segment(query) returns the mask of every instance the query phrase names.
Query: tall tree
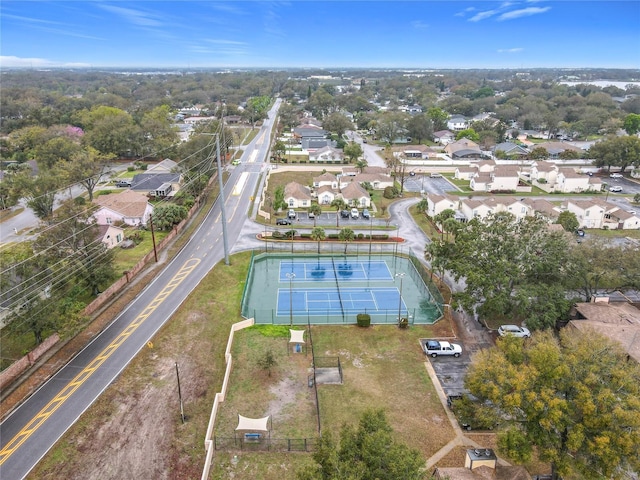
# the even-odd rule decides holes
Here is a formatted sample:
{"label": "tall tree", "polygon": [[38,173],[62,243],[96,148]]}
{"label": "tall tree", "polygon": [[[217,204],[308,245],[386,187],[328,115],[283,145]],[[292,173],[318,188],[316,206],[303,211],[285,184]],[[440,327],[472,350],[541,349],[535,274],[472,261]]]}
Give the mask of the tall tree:
{"label": "tall tree", "polygon": [[108,161],[113,159],[113,155],[103,155],[92,147],[88,147],[74,155],[70,160],[61,162],[57,166],[57,170],[69,185],[78,183],[83,186],[87,193],[90,201],[92,201],[95,188],[108,167]]}
{"label": "tall tree", "polygon": [[563,229],[568,232],[572,233],[576,231],[580,225],[575,213],[566,210],[561,212],[558,216],[556,223],[562,225]]}
{"label": "tall tree", "polygon": [[342,198],[335,198],[331,203],[331,207],[335,208],[336,210],[336,227],[339,228],[339,225],[340,211],[346,208],[347,204],[345,202]]}
{"label": "tall tree", "polygon": [[320,254],[320,243],[321,241],[325,240],[326,236],[325,231],[322,227],[315,227],[315,224],[314,227],[311,232],[310,237],[313,240],[317,242],[318,254]]}
{"label": "tall tree", "polygon": [[[456,280],[465,279],[465,290],[456,294],[456,298],[467,311],[477,310],[482,316],[508,316],[516,313],[525,297],[517,295],[519,290],[535,292],[534,286],[544,284],[552,288],[562,284],[567,274],[568,254],[566,239],[563,234],[549,231],[544,221],[534,217],[527,217],[517,222],[510,213],[498,213],[483,220],[475,219],[456,229],[454,239],[449,248],[444,241],[440,249],[431,253],[445,256],[436,260],[441,267],[452,272]],[[536,325],[540,328],[556,325],[547,318],[545,325]],[[549,298],[531,297],[529,301],[548,301]],[[564,308],[564,303],[555,310]]]}
{"label": "tall tree", "polygon": [[316,464],[297,472],[298,480],[334,480],[343,479],[376,480],[424,480],[428,478],[424,466],[425,462],[418,451],[407,447],[393,438],[393,432],[382,410],[367,410],[363,414],[357,427],[344,424],[341,430],[339,445],[335,442],[330,432],[323,432],[313,458]]}
{"label": "tall tree", "polygon": [[631,113],[626,116],[624,120],[623,127],[628,135],[634,135],[640,131],[640,114]]}
{"label": "tall tree", "polygon": [[342,229],[341,229],[338,235],[339,240],[345,243],[345,247],[344,254],[346,255],[347,251],[348,243],[353,241],[355,238],[355,233],[352,229],[348,228],[344,228]]}
{"label": "tall tree", "polygon": [[106,247],[99,235],[98,226],[91,220],[92,209],[76,204],[72,201],[68,201],[56,210],[51,227],[41,234],[34,243],[34,250],[41,252],[54,263],[58,263],[80,281],[85,283],[90,289],[93,295],[100,293],[100,287],[114,278],[113,263],[114,253]]}
{"label": "tall tree", "polygon": [[130,114],[117,108],[104,106],[99,106],[81,114],[82,122],[86,132],[82,141],[105,155],[112,154],[118,156],[129,154],[137,154],[140,147],[140,129],[134,122]]}
{"label": "tall tree", "polygon": [[395,141],[406,131],[407,115],[397,112],[388,112],[382,116],[378,123],[377,132],[378,137],[386,143],[392,144]]}
{"label": "tall tree", "polygon": [[434,131],[439,131],[443,130],[447,128],[447,121],[449,117],[448,113],[440,108],[436,107],[432,107],[427,110],[427,115],[433,123],[433,127]]}
{"label": "tall tree", "polygon": [[353,124],[343,113],[334,112],[325,117],[323,124],[324,129],[334,133],[340,138],[347,130],[353,129]]}
{"label": "tall tree", "polygon": [[467,374],[465,384],[470,391],[480,402],[493,406],[496,417],[500,419],[499,446],[513,459],[523,461],[529,460],[535,447],[541,460],[552,463],[553,477],[568,476],[572,478],[595,479],[607,478],[618,479],[627,478],[628,472],[640,470],[640,366],[635,361],[631,361],[620,346],[593,332],[586,334],[567,329],[561,332],[559,341],[551,332],[538,333],[529,341],[511,337],[500,340],[496,347],[479,352]]}
{"label": "tall tree", "polygon": [[407,127],[409,134],[412,138],[413,143],[421,144],[423,140],[431,138],[433,134],[433,122],[426,114],[419,114],[418,115],[412,116],[408,122]]}
{"label": "tall tree", "polygon": [[344,155],[348,158],[350,163],[354,163],[363,155],[363,151],[361,145],[355,142],[351,141],[343,148]]}
{"label": "tall tree", "polygon": [[53,214],[54,203],[56,192],[61,183],[61,179],[53,172],[42,172],[36,177],[31,176],[29,171],[22,171],[11,178],[16,189],[20,192],[21,196],[27,200],[27,206],[33,210],[35,215],[41,220],[48,221]]}
{"label": "tall tree", "polygon": [[314,219],[314,227],[316,227],[317,219],[322,213],[322,209],[317,203],[313,203],[309,208],[308,210],[309,214],[312,214]]}

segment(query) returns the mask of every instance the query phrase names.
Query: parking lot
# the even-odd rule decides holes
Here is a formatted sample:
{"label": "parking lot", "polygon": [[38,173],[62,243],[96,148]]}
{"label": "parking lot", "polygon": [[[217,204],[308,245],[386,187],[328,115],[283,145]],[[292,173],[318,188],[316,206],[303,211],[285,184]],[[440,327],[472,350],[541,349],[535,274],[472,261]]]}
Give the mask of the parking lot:
{"label": "parking lot", "polygon": [[[464,378],[468,368],[471,363],[471,356],[475,349],[468,350],[458,339],[438,339],[449,341],[453,343],[461,344],[464,353],[458,358],[451,356],[438,356],[434,358],[426,355],[425,356],[431,363],[442,388],[446,396],[451,395],[458,395],[465,392],[464,383]],[[426,339],[421,339],[420,343],[424,353]]]}
{"label": "parking lot", "polygon": [[423,191],[426,193],[432,193],[441,195],[449,191],[456,190],[458,189],[443,177],[433,178],[427,173],[423,174],[417,172],[415,176],[406,176],[404,184],[404,190],[411,192],[419,192]]}

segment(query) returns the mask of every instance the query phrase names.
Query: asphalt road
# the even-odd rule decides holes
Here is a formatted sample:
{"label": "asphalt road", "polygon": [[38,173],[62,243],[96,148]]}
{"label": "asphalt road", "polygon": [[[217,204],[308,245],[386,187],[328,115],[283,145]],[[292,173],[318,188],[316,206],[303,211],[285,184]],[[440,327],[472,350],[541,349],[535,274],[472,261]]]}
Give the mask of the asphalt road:
{"label": "asphalt road", "polygon": [[[217,202],[182,250],[143,292],[98,336],[82,351],[0,424],[0,479],[23,479],[53,445],[110,384],[164,324],[201,280],[225,255],[222,238],[221,201]],[[280,100],[278,100],[258,134],[242,155],[242,164],[232,170],[224,191],[228,239],[227,245],[233,245],[240,235],[246,214],[259,179],[265,168],[263,161],[268,155],[270,133]]]}

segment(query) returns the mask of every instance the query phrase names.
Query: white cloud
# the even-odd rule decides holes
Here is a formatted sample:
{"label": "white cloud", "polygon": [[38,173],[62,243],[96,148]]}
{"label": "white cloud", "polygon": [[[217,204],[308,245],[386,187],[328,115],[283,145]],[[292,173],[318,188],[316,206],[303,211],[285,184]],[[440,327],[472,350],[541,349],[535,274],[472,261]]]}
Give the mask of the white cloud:
{"label": "white cloud", "polygon": [[115,14],[121,17],[128,22],[135,25],[147,27],[159,27],[163,25],[163,23],[157,19],[157,16],[150,13],[139,10],[109,5],[100,4],[99,7],[105,10]]}
{"label": "white cloud", "polygon": [[521,52],[525,49],[518,47],[517,48],[503,49],[498,49],[497,52],[500,53],[516,53]]}
{"label": "white cloud", "polygon": [[551,9],[551,7],[528,7],[523,9],[522,9],[504,13],[499,16],[497,20],[501,21],[515,19],[528,16],[544,13]]}
{"label": "white cloud", "polygon": [[490,10],[488,11],[480,12],[475,15],[469,19],[469,21],[474,22],[480,21],[490,17],[493,16],[499,12],[496,10]]}
{"label": "white cloud", "polygon": [[414,28],[419,29],[425,29],[429,28],[429,24],[425,23],[421,20],[415,20],[411,22],[411,26]]}
{"label": "white cloud", "polygon": [[43,68],[66,67],[83,68],[90,67],[90,64],[82,63],[72,63],[58,62],[41,58],[25,58],[13,56],[0,56],[0,68]]}

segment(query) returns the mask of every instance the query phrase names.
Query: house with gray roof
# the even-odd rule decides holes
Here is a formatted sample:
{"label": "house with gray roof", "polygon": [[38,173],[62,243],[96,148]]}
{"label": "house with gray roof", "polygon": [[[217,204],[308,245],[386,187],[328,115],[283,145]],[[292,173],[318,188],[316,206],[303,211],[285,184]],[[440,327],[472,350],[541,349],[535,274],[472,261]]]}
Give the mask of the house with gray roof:
{"label": "house with gray roof", "polygon": [[151,196],[160,197],[174,196],[180,188],[181,178],[181,173],[161,173],[157,174],[151,173],[142,173],[134,176],[130,188],[131,190]]}
{"label": "house with gray roof", "polygon": [[495,156],[500,153],[501,153],[510,158],[520,158],[525,156],[530,153],[528,149],[520,145],[510,142],[504,142],[499,144],[498,144],[492,149]]}
{"label": "house with gray roof", "polygon": [[342,150],[328,145],[324,145],[316,150],[309,150],[309,162],[334,163],[342,163],[344,160],[344,154]]}

